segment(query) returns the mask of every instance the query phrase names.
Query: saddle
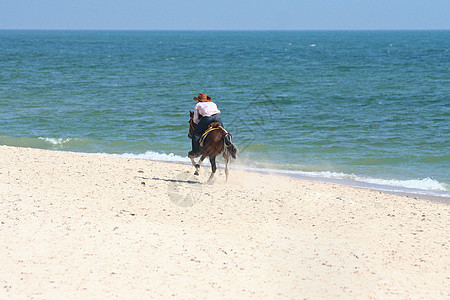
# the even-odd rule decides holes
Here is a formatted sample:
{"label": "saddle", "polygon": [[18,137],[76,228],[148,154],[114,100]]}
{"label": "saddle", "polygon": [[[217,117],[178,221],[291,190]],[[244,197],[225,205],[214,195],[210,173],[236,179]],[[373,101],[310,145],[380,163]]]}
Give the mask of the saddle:
{"label": "saddle", "polygon": [[223,129],[227,134],[228,132],[223,127],[219,125],[220,126],[211,126],[204,132],[200,138],[199,143],[201,148],[202,147],[203,147],[204,140],[205,140],[209,133],[213,131],[219,129]]}

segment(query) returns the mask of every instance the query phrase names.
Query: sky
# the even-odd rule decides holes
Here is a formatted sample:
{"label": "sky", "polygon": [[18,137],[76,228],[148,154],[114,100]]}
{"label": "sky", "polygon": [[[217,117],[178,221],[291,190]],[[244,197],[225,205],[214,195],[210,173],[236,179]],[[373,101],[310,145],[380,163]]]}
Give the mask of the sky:
{"label": "sky", "polygon": [[82,30],[385,30],[450,29],[450,0],[444,0],[0,0],[0,29],[59,29]]}

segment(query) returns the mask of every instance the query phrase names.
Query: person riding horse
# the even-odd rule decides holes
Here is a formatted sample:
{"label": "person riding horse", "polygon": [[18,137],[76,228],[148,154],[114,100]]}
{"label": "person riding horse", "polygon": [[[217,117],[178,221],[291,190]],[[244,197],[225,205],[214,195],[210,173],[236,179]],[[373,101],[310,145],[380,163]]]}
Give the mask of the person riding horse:
{"label": "person riding horse", "polygon": [[209,125],[214,122],[219,122],[223,128],[223,124],[220,115],[220,111],[210,97],[203,93],[199,93],[198,97],[194,97],[194,100],[198,101],[194,108],[194,113],[193,122],[197,125],[193,133],[192,140],[192,150],[188,154],[188,158],[195,158],[200,156],[200,148],[199,141],[203,133],[207,130]]}

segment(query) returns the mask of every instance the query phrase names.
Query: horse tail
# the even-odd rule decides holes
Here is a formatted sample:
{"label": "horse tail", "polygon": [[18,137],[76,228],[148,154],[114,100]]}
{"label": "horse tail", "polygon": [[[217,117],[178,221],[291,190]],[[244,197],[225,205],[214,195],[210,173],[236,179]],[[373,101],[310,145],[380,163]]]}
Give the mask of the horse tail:
{"label": "horse tail", "polygon": [[226,133],[224,136],[224,156],[230,156],[230,154],[233,159],[236,159],[238,150],[236,146],[232,143],[232,137],[230,133]]}

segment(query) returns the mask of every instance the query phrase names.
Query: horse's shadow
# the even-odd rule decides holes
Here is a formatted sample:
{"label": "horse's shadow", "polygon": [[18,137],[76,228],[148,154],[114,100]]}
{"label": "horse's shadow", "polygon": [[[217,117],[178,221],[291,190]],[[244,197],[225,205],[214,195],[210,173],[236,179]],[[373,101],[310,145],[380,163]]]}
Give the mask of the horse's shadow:
{"label": "horse's shadow", "polygon": [[156,177],[150,178],[148,178],[140,177],[144,179],[149,179],[157,181],[162,181],[174,183],[180,183],[197,184],[202,184],[201,182],[192,180],[173,179],[161,178]]}

